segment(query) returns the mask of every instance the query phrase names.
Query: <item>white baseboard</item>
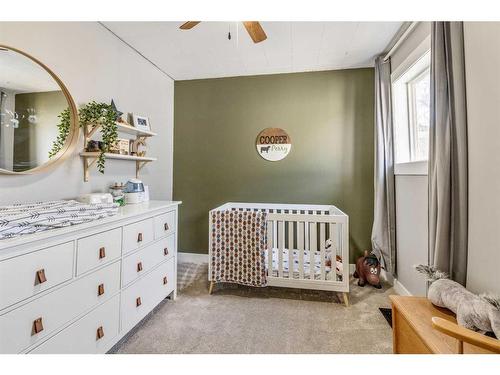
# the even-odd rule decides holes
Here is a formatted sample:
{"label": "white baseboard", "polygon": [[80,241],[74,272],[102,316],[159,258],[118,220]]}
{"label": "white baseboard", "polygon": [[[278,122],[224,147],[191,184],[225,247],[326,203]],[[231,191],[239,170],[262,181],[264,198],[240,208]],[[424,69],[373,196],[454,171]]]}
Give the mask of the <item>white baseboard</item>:
{"label": "white baseboard", "polygon": [[396,279],[394,279],[394,285],[393,283],[394,289],[399,295],[408,296],[412,296],[412,294],[406,289],[402,283],[401,283]]}
{"label": "white baseboard", "polygon": [[387,282],[392,285],[394,285],[395,281],[395,279],[393,275],[391,273],[387,272],[383,269],[381,269],[381,274],[380,272],[381,279]]}
{"label": "white baseboard", "polygon": [[185,252],[178,252],[178,261],[181,263],[188,263],[203,264],[207,264],[208,262],[208,254],[189,253]]}

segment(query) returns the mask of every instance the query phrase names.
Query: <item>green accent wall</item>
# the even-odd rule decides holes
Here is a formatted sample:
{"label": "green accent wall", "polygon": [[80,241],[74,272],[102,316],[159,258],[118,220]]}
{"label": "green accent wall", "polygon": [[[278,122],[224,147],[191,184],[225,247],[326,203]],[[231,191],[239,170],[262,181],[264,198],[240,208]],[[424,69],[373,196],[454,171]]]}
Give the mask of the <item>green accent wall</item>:
{"label": "green accent wall", "polygon": [[[179,227],[180,251],[200,253],[208,253],[208,211],[228,201],[242,202],[334,204],[350,216],[350,251],[351,261],[364,250],[371,248],[370,240],[373,215],[374,100],[374,73],[372,68],[359,69],[180,81],[175,81],[174,102],[174,160],[173,195],[175,200],[181,200]],[[279,127],[287,131],[292,140],[292,150],[284,160],[274,162],[266,161],[257,154],[255,143],[258,133],[266,127]]]}

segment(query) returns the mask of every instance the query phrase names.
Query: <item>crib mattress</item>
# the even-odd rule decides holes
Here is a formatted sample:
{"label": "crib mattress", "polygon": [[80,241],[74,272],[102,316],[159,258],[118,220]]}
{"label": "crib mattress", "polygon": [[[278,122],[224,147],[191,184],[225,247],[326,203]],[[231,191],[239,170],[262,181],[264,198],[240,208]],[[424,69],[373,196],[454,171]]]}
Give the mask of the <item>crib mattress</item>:
{"label": "crib mattress", "polygon": [[[304,254],[303,261],[304,278],[311,278],[310,250],[302,250],[292,249],[293,265],[293,278],[299,278],[299,255],[301,250]],[[331,272],[333,268],[325,263],[331,258],[331,253],[327,252],[323,261],[325,264],[325,272],[327,280],[341,280],[342,276],[342,262],[336,260],[336,272]],[[314,262],[313,271],[314,279],[321,279],[321,253],[317,251],[314,254]],[[278,276],[279,272],[278,268],[279,262],[279,249],[273,247],[272,254],[272,276]],[[289,249],[283,249],[283,277],[288,277],[290,271],[289,260]],[[268,252],[266,252],[265,259],[266,270],[269,264],[268,259]]]}

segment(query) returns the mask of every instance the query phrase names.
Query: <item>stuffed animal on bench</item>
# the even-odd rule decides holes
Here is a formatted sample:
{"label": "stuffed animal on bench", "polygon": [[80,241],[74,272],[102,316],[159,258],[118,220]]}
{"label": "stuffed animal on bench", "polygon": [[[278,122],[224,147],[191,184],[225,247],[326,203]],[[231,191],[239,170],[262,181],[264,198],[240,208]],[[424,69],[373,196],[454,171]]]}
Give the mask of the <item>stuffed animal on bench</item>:
{"label": "stuffed animal on bench", "polygon": [[457,323],[462,326],[475,331],[493,331],[498,339],[500,336],[500,297],[496,296],[481,295],[479,296],[469,291],[460,284],[454,281],[449,279],[447,274],[438,270],[433,266],[419,265],[415,267],[417,271],[425,275],[431,284],[428,290],[428,298],[435,306],[447,308],[456,314]]}
{"label": "stuffed animal on bench", "polygon": [[373,254],[369,254],[368,251],[364,251],[364,256],[358,258],[356,262],[356,269],[353,275],[354,278],[359,278],[358,283],[359,286],[364,287],[366,283],[371,285],[378,289],[382,288],[380,281],[380,274],[381,266],[379,261],[377,257]]}

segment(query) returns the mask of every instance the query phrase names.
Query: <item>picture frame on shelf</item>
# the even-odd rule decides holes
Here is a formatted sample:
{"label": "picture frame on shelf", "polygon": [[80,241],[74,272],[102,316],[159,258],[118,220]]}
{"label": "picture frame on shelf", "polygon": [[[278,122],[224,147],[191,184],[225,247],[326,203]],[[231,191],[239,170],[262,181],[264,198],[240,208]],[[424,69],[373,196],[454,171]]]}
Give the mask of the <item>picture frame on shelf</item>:
{"label": "picture frame on shelf", "polygon": [[148,117],[134,114],[132,114],[133,126],[140,130],[146,131],[150,131],[151,129],[150,123]]}
{"label": "picture frame on shelf", "polygon": [[130,139],[118,138],[114,144],[110,147],[109,152],[122,155],[129,155],[130,153]]}

